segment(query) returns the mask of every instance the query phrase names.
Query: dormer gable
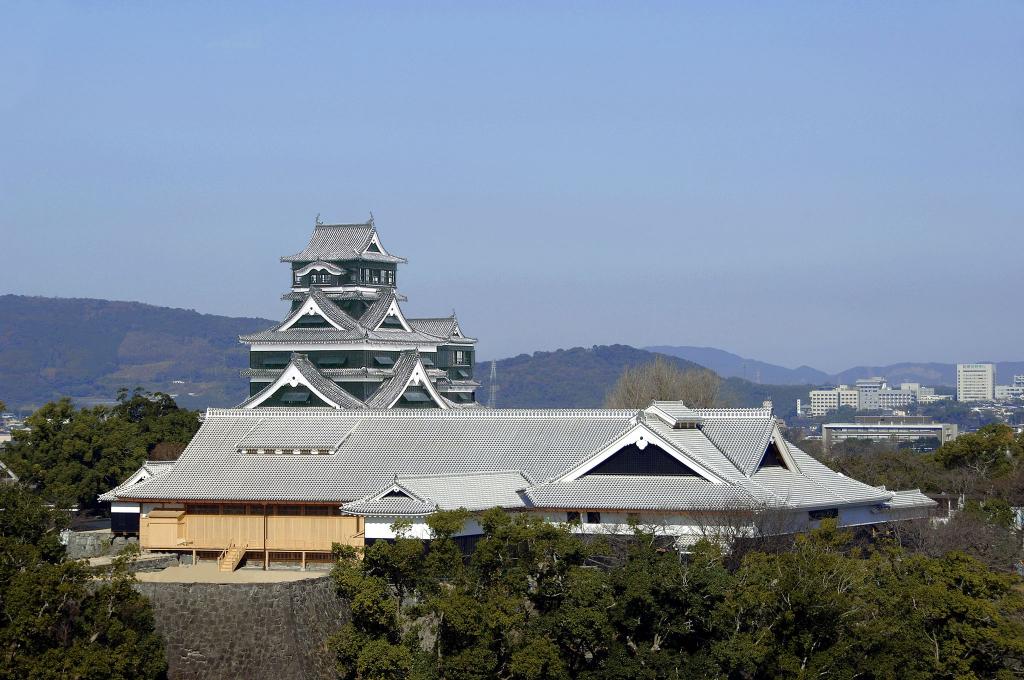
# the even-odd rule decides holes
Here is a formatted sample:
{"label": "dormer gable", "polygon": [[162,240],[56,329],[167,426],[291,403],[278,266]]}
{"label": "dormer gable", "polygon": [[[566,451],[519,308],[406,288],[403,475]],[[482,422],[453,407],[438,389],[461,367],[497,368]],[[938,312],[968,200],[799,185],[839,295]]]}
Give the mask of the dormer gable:
{"label": "dormer gable", "polygon": [[444,409],[450,408],[450,403],[438,393],[425,368],[417,352],[410,351],[402,353],[395,365],[394,376],[382,384],[366,402],[367,406],[374,409],[413,408],[428,406]]}
{"label": "dormer gable", "polygon": [[287,330],[296,326],[303,327],[318,326],[325,327],[329,326],[339,330],[353,330],[358,324],[334,303],[316,289],[310,291],[305,300],[291,312],[289,316],[276,330],[281,331]]}
{"label": "dormer gable", "polygon": [[714,484],[724,483],[722,479],[692,456],[671,444],[641,422],[636,422],[632,427],[581,464],[563,474],[554,481],[565,482],[572,481],[591,474],[602,475],[678,476],[698,476]]}

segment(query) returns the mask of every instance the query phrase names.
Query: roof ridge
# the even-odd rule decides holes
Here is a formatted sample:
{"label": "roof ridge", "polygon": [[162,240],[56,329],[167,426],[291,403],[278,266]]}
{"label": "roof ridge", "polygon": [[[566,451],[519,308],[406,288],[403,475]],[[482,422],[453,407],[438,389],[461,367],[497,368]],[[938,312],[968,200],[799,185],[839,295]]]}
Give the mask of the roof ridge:
{"label": "roof ridge", "polygon": [[506,474],[519,475],[525,477],[523,471],[519,469],[499,469],[497,470],[482,470],[462,472],[446,473],[438,473],[397,475],[397,481],[405,480],[435,479],[440,478],[462,477],[481,476],[487,476],[499,474]]}
{"label": "roof ridge", "polygon": [[[532,417],[564,418],[585,416],[608,419],[633,419],[638,411],[631,409],[469,409],[454,411],[427,409],[381,409],[358,410],[359,417],[417,417],[426,418],[449,417],[478,417],[499,418]],[[318,406],[304,408],[297,412],[294,408],[280,407],[280,410],[268,411],[279,407],[258,407],[254,409],[224,408],[207,408],[207,417],[221,417],[243,415],[261,415],[265,417],[353,417],[354,412]]]}

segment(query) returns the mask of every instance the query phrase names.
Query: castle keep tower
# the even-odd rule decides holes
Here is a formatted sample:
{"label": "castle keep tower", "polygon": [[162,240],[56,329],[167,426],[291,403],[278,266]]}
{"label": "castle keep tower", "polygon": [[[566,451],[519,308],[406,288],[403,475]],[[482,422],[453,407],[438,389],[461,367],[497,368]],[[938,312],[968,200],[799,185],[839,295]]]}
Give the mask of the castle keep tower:
{"label": "castle keep tower", "polygon": [[316,406],[345,409],[432,408],[445,409],[475,407],[474,350],[476,340],[465,336],[454,313],[451,317],[407,319],[398,304],[407,299],[397,292],[397,268],[407,259],[391,254],[382,246],[372,218],[365,224],[328,225],[317,222],[308,245],[301,252],[280,258],[291,265],[291,289],[281,298],[292,302],[288,317],[277,326],[239,339],[250,346],[250,368],[242,372],[250,381],[250,397],[239,408]]}

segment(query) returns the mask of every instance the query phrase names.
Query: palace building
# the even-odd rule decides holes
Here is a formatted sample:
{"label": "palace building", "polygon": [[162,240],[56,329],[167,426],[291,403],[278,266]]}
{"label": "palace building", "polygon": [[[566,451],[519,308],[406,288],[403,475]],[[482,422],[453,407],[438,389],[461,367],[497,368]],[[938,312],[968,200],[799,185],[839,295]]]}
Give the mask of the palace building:
{"label": "palace building", "polygon": [[239,408],[315,406],[340,409],[433,408],[445,409],[475,407],[474,353],[475,339],[465,336],[455,316],[433,318],[405,318],[399,303],[407,299],[397,291],[398,266],[407,260],[384,249],[372,219],[364,224],[316,224],[308,244],[301,252],[280,258],[291,266],[291,289],[282,298],[292,303],[287,317],[273,328],[240,337],[240,341],[250,346],[249,368],[242,374],[250,380],[250,396]]}
{"label": "palace building", "polygon": [[[359,547],[395,537],[395,520],[410,522],[412,535],[429,539],[427,517],[436,511],[463,508],[474,513],[493,508],[533,514],[589,534],[630,532],[636,524],[657,528],[684,550],[701,537],[725,531],[784,533],[805,530],[830,517],[847,527],[928,516],[936,504],[918,491],[894,491],[867,485],[833,471],[785,440],[770,409],[691,409],[678,402],[656,402],[643,409],[487,409],[474,403],[473,340],[463,335],[456,318],[406,319],[395,287],[398,258],[383,249],[372,222],[360,225],[316,225],[307,249],[282,259],[292,264],[291,311],[281,325],[240,339],[251,345],[250,398],[234,409],[209,409],[198,432],[176,462],[147,464],[100,499],[111,503],[113,531],[138,534],[143,550],[181,552],[218,559],[222,569],[232,570],[244,560],[266,567],[280,561],[329,562],[333,543]],[[458,536],[468,549],[483,531],[475,519],[468,520]]]}

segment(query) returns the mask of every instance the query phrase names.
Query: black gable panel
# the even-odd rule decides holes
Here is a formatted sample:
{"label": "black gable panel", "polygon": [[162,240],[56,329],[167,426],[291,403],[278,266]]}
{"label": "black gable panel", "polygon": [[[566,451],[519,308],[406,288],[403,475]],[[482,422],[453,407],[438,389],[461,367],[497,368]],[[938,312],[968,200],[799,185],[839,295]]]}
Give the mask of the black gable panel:
{"label": "black gable panel", "polygon": [[766,467],[780,467],[788,469],[781,454],[773,440],[769,445],[758,467],[758,469]]}
{"label": "black gable panel", "polygon": [[607,459],[588,472],[583,476],[598,475],[638,475],[661,476],[696,476],[694,471],[658,446],[649,443],[645,448],[640,449],[635,443],[624,447]]}

